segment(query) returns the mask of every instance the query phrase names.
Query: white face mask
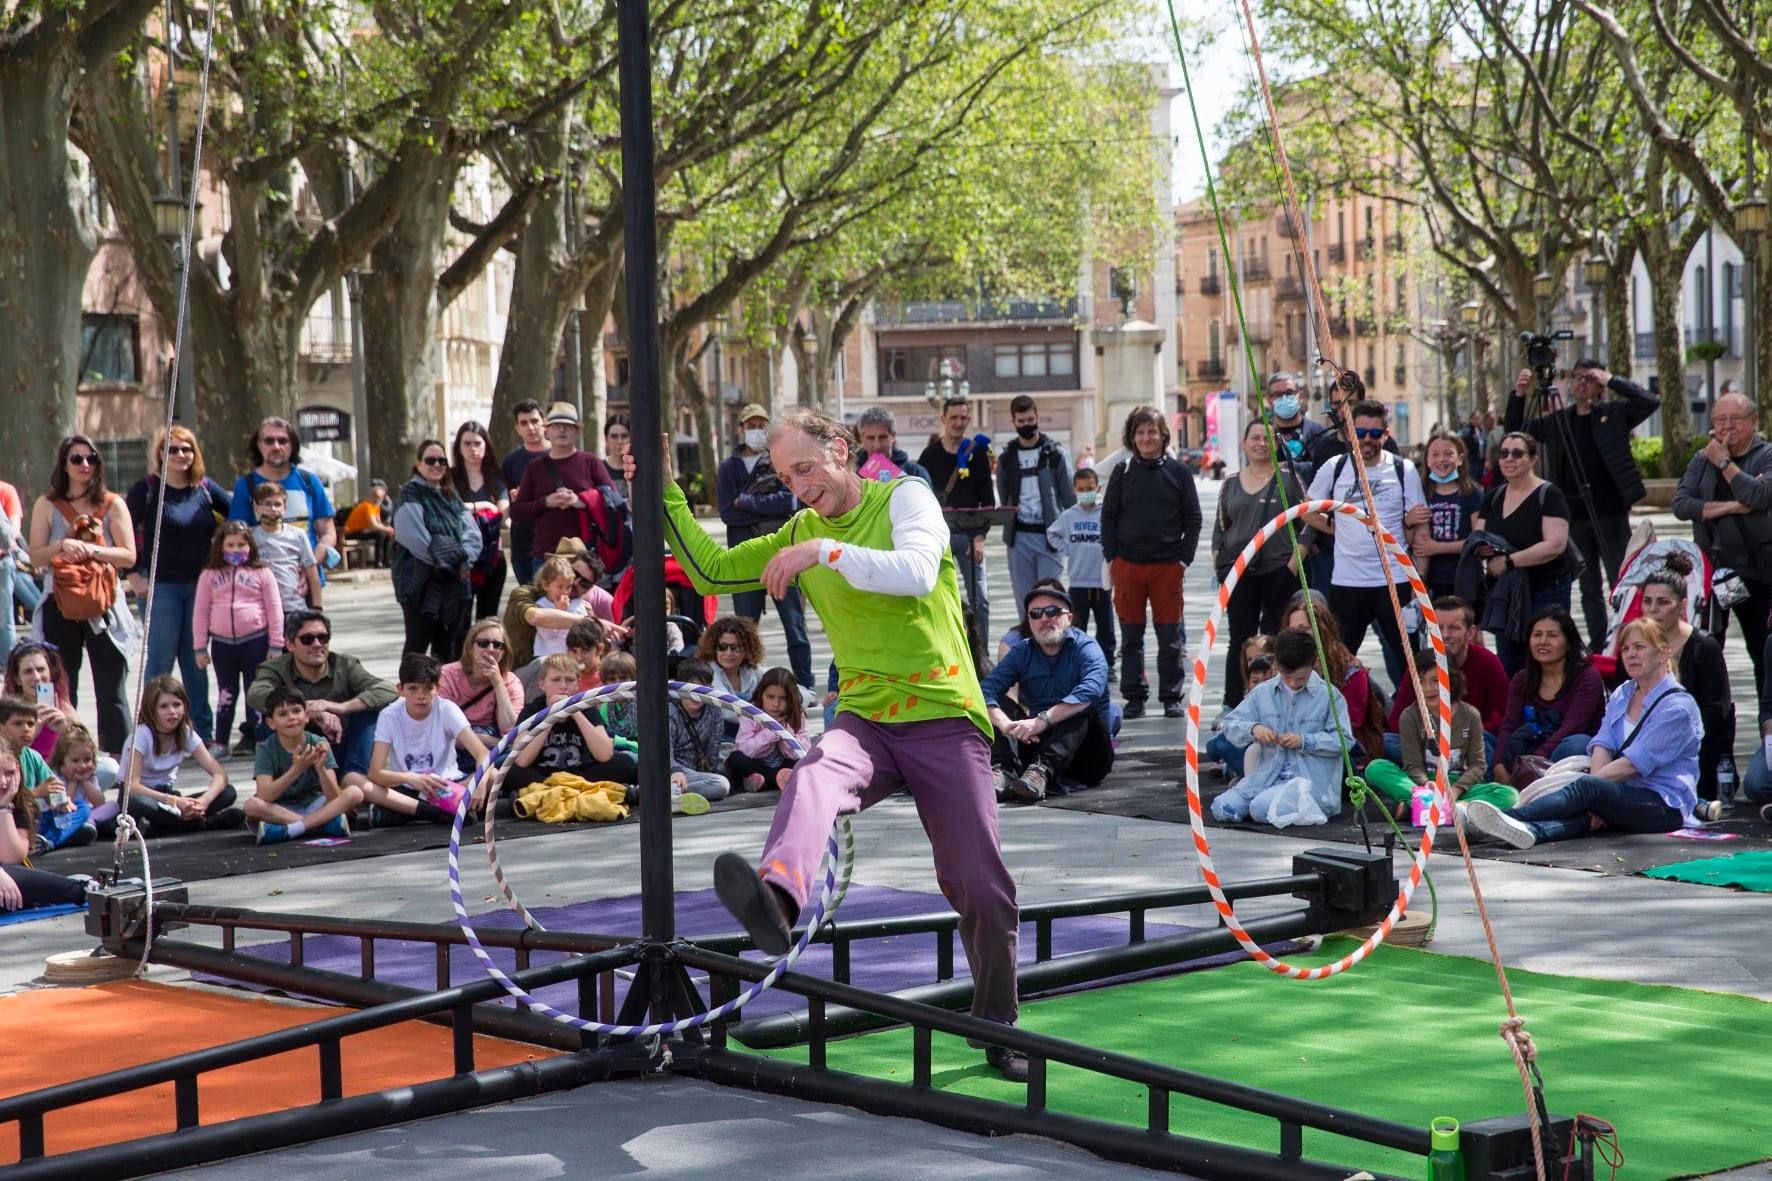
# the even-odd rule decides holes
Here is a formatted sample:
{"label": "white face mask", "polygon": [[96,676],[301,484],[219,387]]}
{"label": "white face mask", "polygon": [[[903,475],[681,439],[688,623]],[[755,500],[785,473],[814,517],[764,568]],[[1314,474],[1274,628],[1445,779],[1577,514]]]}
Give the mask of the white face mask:
{"label": "white face mask", "polygon": [[744,432],[744,444],[746,448],[755,451],[764,450],[767,444],[767,431],[760,429],[749,429]]}

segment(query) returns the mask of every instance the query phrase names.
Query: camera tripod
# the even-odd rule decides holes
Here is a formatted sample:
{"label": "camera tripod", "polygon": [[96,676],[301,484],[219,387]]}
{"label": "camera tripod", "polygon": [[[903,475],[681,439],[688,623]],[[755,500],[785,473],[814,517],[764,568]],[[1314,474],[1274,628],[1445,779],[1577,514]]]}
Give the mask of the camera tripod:
{"label": "camera tripod", "polygon": [[[1552,458],[1560,455],[1573,479],[1558,482],[1559,487],[1571,501],[1571,545],[1574,541],[1575,513],[1582,513],[1593,540],[1593,552],[1583,554],[1588,561],[1597,563],[1597,574],[1603,600],[1609,601],[1615,579],[1613,572],[1622,564],[1623,550],[1614,553],[1601,526],[1594,500],[1591,480],[1580,452],[1575,445],[1569,416],[1561,394],[1550,381],[1550,368],[1534,368],[1535,383],[1527,395],[1519,429],[1525,430],[1530,423],[1542,422],[1545,430],[1538,436],[1543,449],[1543,471],[1560,471]],[[1574,598],[1581,598],[1578,578],[1573,588]],[[1588,621],[1591,632],[1594,621]]]}

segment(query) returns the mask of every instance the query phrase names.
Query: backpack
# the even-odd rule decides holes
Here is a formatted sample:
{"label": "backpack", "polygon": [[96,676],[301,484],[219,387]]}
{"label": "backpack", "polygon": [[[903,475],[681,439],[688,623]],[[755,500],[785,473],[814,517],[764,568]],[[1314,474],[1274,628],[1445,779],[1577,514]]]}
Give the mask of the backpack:
{"label": "backpack", "polygon": [[[110,612],[116,601],[117,579],[115,566],[99,558],[74,559],[65,554],[58,554],[51,561],[51,587],[58,613],[69,622],[82,622],[103,617]],[[107,512],[115,496],[108,493],[99,518],[75,513],[69,501],[51,499],[52,503],[67,523],[67,536],[94,545],[102,544],[102,514]]]}

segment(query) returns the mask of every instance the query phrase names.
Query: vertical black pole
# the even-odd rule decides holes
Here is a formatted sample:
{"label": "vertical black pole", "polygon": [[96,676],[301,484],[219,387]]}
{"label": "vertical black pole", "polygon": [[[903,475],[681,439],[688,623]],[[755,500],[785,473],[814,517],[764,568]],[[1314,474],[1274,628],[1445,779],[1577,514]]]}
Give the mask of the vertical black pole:
{"label": "vertical black pole", "polygon": [[[651,60],[647,0],[618,0],[619,90],[630,380],[631,446],[638,461],[631,490],[633,507],[637,681],[640,845],[644,936],[658,941],[675,938],[664,617],[662,487],[669,474],[663,465],[659,439],[669,425],[661,422]],[[646,987],[643,974],[634,986]]]}

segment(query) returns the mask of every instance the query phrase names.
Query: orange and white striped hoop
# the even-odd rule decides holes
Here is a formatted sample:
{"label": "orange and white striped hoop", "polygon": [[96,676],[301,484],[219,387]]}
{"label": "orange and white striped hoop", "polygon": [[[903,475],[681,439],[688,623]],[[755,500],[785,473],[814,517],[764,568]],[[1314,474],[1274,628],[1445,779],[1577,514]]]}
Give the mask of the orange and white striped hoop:
{"label": "orange and white striped hoop", "polygon": [[[1232,563],[1229,575],[1218,590],[1214,610],[1206,623],[1189,694],[1186,734],[1186,791],[1190,825],[1205,884],[1226,927],[1254,960],[1277,974],[1297,979],[1324,979],[1352,968],[1382,942],[1405,912],[1421,880],[1438,826],[1451,815],[1447,775],[1451,727],[1450,691],[1444,642],[1432,602],[1406,548],[1360,506],[1339,500],[1307,500],[1286,509],[1261,528]],[[1434,655],[1439,688],[1439,756],[1435,770],[1435,800],[1408,875],[1388,914],[1361,946],[1333,964],[1310,968],[1298,967],[1272,956],[1255,941],[1237,919],[1212,860],[1203,817],[1199,785],[1199,727],[1209,656],[1232,593],[1258,551],[1285,526],[1309,513],[1350,516],[1370,529],[1400,566],[1421,609]]]}

